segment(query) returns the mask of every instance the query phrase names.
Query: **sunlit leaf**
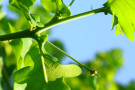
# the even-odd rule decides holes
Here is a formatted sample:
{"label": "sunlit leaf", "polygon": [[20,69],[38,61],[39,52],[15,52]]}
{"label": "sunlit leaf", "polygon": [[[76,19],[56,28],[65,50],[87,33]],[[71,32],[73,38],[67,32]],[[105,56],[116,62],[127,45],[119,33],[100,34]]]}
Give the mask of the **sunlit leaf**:
{"label": "sunlit leaf", "polygon": [[21,69],[23,66],[23,64],[24,60],[21,56],[20,59],[15,62],[17,62],[16,67],[17,65],[17,70]]}
{"label": "sunlit leaf", "polygon": [[118,22],[122,30],[127,37],[132,41],[134,41],[134,37],[135,25],[135,11],[134,13],[135,7],[135,1],[133,0],[108,0],[107,6],[105,7],[109,10],[107,11],[110,12],[110,10],[113,15],[117,15],[118,19]]}
{"label": "sunlit leaf", "polygon": [[113,30],[114,26],[118,24],[118,20],[117,16],[113,15],[112,17],[111,30]]}
{"label": "sunlit leaf", "polygon": [[24,62],[24,58],[26,54],[29,50],[31,46],[32,42],[32,39],[30,38],[23,38],[21,39],[23,43],[23,48],[21,54],[21,56],[19,60],[17,60],[17,70],[21,69],[23,66]]}
{"label": "sunlit leaf", "polygon": [[71,13],[67,6],[61,1],[63,0],[41,0],[41,3],[44,8],[49,11],[55,14],[57,14],[57,15],[59,18],[60,19],[68,17],[72,14]]}
{"label": "sunlit leaf", "polygon": [[17,39],[13,40],[10,44],[16,57],[17,62],[16,60],[17,64],[17,70],[21,69],[22,65],[23,67],[24,57],[27,52],[28,52],[30,47],[32,43],[32,39],[30,38],[26,38],[22,39]]}
{"label": "sunlit leaf", "polygon": [[9,44],[13,47],[12,48],[17,60],[19,60],[20,56],[21,58],[21,54],[23,47],[23,43],[21,39],[16,39],[14,40]]}
{"label": "sunlit leaf", "polygon": [[37,15],[33,14],[31,15],[36,22],[40,22],[40,17]]}
{"label": "sunlit leaf", "polygon": [[8,23],[10,30],[11,33],[13,33],[17,31],[10,23]]}
{"label": "sunlit leaf", "polygon": [[24,57],[29,50],[32,44],[32,38],[22,38],[23,44],[24,44],[23,47],[21,55],[24,59]]}
{"label": "sunlit leaf", "polygon": [[14,89],[12,90],[25,90],[25,89],[27,85],[26,83],[22,84],[20,84],[14,83]]}
{"label": "sunlit leaf", "polygon": [[0,20],[4,18],[6,14],[5,13],[4,11],[3,13],[0,9]]}
{"label": "sunlit leaf", "polygon": [[26,1],[22,0],[9,0],[9,3],[15,7],[18,8],[18,7],[23,9],[24,10],[29,12],[29,7],[34,4],[36,0],[24,0]]}
{"label": "sunlit leaf", "polygon": [[55,14],[56,14],[56,0],[41,0],[41,3],[44,8],[49,11]]}
{"label": "sunlit leaf", "polygon": [[118,23],[116,28],[115,35],[117,35],[122,34],[123,35],[122,29],[121,28],[119,23]]}
{"label": "sunlit leaf", "polygon": [[34,26],[36,29],[36,26],[40,27],[44,27],[45,26],[41,23],[40,22],[40,17],[37,15],[30,14],[28,20],[30,19],[30,23],[32,26],[31,30]]}
{"label": "sunlit leaf", "polygon": [[112,17],[112,21],[111,30],[113,30],[114,26],[117,25],[116,29],[115,34],[116,35],[122,34],[123,36],[123,33],[119,23],[118,24],[118,19],[116,15],[113,15]]}

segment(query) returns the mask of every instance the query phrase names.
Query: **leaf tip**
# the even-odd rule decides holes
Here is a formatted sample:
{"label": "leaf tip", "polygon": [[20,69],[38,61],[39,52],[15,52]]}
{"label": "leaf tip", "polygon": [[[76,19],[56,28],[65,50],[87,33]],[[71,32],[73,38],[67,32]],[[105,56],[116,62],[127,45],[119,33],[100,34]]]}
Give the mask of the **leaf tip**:
{"label": "leaf tip", "polygon": [[134,37],[132,38],[128,38],[129,40],[133,42],[134,41]]}

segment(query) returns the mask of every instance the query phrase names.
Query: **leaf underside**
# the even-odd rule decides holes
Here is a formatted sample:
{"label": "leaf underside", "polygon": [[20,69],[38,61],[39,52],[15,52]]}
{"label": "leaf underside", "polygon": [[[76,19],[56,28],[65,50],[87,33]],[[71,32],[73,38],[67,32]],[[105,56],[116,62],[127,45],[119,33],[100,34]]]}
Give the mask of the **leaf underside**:
{"label": "leaf underside", "polygon": [[[54,88],[51,90],[60,90],[60,87],[58,86],[61,86],[61,90],[68,90],[70,89],[65,83],[63,80],[63,78],[68,77],[73,77],[77,76],[81,74],[81,68],[76,65],[72,64],[66,65],[62,65],[57,62],[57,59],[50,55],[46,53],[45,55],[44,53],[44,56],[46,68],[48,80],[49,81],[48,85],[45,83],[44,78],[42,67],[42,65],[39,52],[38,53],[38,48],[36,47],[32,47],[34,48],[31,48],[29,52],[26,55],[24,61],[24,68],[23,68],[19,70],[14,73],[13,78],[16,83],[22,84],[26,83],[27,85],[25,89],[29,90],[30,89],[38,89],[43,90],[47,87],[50,88]],[[56,86],[57,87],[52,87],[52,86]],[[57,88],[59,89],[54,89]]]}

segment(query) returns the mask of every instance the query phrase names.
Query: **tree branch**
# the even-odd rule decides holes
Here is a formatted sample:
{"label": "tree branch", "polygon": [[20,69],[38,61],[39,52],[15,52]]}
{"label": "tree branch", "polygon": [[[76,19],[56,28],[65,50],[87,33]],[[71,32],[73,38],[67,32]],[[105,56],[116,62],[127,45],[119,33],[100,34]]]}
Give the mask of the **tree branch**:
{"label": "tree branch", "polygon": [[81,18],[92,15],[97,13],[104,12],[104,6],[103,8],[99,8],[91,11],[86,12],[72,16],[59,20],[56,22],[46,25],[44,26],[46,27],[40,28],[40,29],[36,31],[36,33],[40,33],[45,31],[46,30],[51,28],[60,24],[65,23],[69,21],[75,20]]}
{"label": "tree branch", "polygon": [[25,38],[29,37],[33,38],[34,33],[35,34],[39,34],[47,30],[48,29],[49,29],[60,24],[70,21],[78,19],[84,17],[92,15],[98,13],[106,11],[104,9],[104,7],[100,8],[90,11],[79,14],[69,17],[50,23],[49,21],[49,23],[44,26],[46,27],[40,28],[35,29],[37,30],[31,31],[28,29],[26,29],[26,30],[14,33],[3,35],[0,36],[0,41],[8,40],[20,38]]}
{"label": "tree branch", "polygon": [[10,40],[14,39],[23,38],[31,37],[33,34],[31,33],[35,33],[29,30],[23,30],[25,31],[21,31],[17,32],[4,35],[1,35],[0,37],[0,41]]}

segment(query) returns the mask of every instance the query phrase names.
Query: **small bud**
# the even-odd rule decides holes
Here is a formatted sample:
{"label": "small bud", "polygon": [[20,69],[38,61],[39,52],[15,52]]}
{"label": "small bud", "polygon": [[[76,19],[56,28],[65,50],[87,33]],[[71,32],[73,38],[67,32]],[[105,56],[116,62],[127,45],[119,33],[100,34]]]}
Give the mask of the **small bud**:
{"label": "small bud", "polygon": [[93,70],[95,71],[90,72],[91,76],[95,76],[96,75],[100,77],[99,73],[98,75],[98,70]]}
{"label": "small bud", "polygon": [[91,76],[93,76],[97,74],[97,70],[93,70],[95,71],[91,72]]}

